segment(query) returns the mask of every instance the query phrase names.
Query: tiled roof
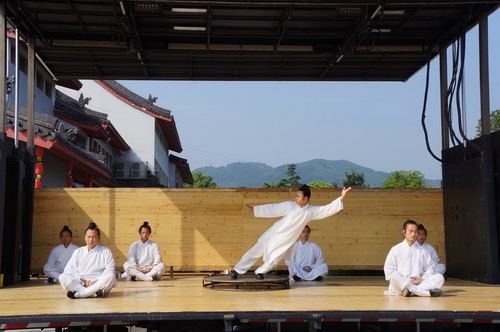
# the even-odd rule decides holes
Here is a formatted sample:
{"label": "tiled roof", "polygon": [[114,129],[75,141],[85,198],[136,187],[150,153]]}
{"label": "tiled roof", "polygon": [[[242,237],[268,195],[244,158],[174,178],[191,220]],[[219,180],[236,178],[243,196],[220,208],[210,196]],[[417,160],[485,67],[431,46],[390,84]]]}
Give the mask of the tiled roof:
{"label": "tiled roof", "polygon": [[85,107],[87,99],[80,95],[80,100],[76,100],[56,89],[56,98],[54,110],[54,114],[75,125],[85,124],[93,128],[89,132],[89,128],[85,128],[89,136],[106,140],[110,139],[113,145],[122,150],[127,150],[131,148],[128,145],[108,119],[108,115]]}
{"label": "tiled roof", "polygon": [[148,111],[164,117],[171,117],[171,111],[160,107],[153,104],[155,98],[146,99],[140,96],[133,92],[114,80],[102,80],[100,81],[110,88],[116,93]]}
{"label": "tiled roof", "polygon": [[[35,135],[42,138],[45,138],[51,141],[55,139],[62,144],[84,158],[96,165],[107,173],[112,177],[112,171],[105,165],[85,151],[72,143],[64,136],[66,132],[63,124],[60,120],[53,116],[46,114],[35,112]],[[14,128],[15,119],[14,106],[12,103],[8,102],[7,104],[6,121],[7,128]],[[19,107],[19,131],[22,132],[27,130],[27,109],[24,107]]]}
{"label": "tiled roof", "polygon": [[63,114],[67,117],[79,122],[101,127],[101,123],[107,123],[107,114],[95,111],[85,107],[84,105],[79,104],[79,102],[56,89],[56,98],[54,112],[56,113]]}
{"label": "tiled roof", "polygon": [[177,167],[182,178],[184,182],[189,184],[193,184],[194,181],[192,175],[189,164],[186,159],[181,158],[177,156],[170,154],[169,157],[169,162],[177,166]]}
{"label": "tiled roof", "polygon": [[129,105],[139,110],[156,118],[163,134],[168,144],[168,149],[181,153],[182,148],[174,119],[169,110],[153,105],[155,98],[150,97],[148,100],[134,93],[115,81],[111,80],[96,80],[95,82],[117,98]]}

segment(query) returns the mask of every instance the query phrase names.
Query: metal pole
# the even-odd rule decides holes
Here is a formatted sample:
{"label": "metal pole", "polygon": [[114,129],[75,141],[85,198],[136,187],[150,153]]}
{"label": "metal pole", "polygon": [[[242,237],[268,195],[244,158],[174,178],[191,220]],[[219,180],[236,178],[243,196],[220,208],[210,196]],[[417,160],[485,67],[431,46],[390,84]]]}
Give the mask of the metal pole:
{"label": "metal pole", "polygon": [[[0,5],[0,77],[6,78],[6,26],[5,13],[5,4],[3,1]],[[5,117],[6,91],[6,82],[3,78],[0,82],[0,135],[2,139],[3,135],[6,131],[5,125],[6,121]]]}
{"label": "metal pole", "polygon": [[19,123],[18,125],[19,119],[19,31],[17,27],[15,29],[15,75],[14,90],[15,88],[14,96],[15,100],[14,101],[14,110],[15,114],[14,119],[14,147],[17,149],[19,146]]}
{"label": "metal pole", "polygon": [[6,73],[6,35],[5,2],[1,2],[0,5],[0,79],[0,91],[0,234],[0,273],[3,273],[2,268],[3,236],[4,232],[5,208],[4,209],[5,199],[6,165],[6,151],[5,147],[6,135],[5,120],[6,98],[6,80],[5,82]]}
{"label": "metal pole", "polygon": [[31,35],[28,39],[28,64],[27,105],[27,122],[28,126],[27,131],[27,147],[28,151],[32,156],[34,153],[34,101],[35,73],[35,38]]}
{"label": "metal pole", "polygon": [[449,129],[449,125],[447,121],[446,112],[448,111],[447,90],[448,86],[447,75],[447,48],[444,44],[440,44],[440,58],[439,56],[440,64],[440,87],[441,109],[441,123],[442,145],[442,150],[449,149],[449,136],[450,138]]}

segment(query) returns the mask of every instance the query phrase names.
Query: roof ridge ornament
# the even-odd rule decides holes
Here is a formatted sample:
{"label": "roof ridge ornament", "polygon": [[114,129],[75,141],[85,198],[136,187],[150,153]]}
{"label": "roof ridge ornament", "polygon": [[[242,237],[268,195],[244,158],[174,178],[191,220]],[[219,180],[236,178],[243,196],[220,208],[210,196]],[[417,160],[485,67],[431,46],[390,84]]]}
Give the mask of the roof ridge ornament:
{"label": "roof ridge ornament", "polygon": [[83,93],[81,93],[78,101],[78,105],[82,108],[86,106],[84,105],[87,105],[91,99],[91,97],[84,98]]}
{"label": "roof ridge ornament", "polygon": [[148,106],[149,105],[153,105],[156,101],[158,97],[152,97],[150,93],[147,101]]}

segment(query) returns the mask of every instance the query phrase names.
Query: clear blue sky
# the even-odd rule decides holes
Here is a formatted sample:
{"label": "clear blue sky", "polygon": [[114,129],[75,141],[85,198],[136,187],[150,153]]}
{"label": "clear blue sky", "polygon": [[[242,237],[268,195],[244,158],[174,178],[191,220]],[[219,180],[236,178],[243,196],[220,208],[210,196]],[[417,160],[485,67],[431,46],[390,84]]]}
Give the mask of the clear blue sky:
{"label": "clear blue sky", "polygon": [[[233,162],[262,162],[274,167],[285,164],[302,162],[313,159],[346,160],[380,171],[419,170],[429,179],[441,179],[441,166],[427,152],[420,122],[425,82],[425,68],[404,83],[374,82],[347,83],[343,82],[226,82],[182,81],[120,81],[126,87],[147,98],[149,94],[158,97],[156,104],[172,111],[184,150],[179,156],[188,159],[192,170],[202,166],[223,166]],[[480,114],[478,60],[478,27],[468,32],[465,76],[467,135],[473,137]],[[492,110],[500,109],[500,11],[489,17],[490,63],[490,97]],[[440,124],[438,62],[436,58],[431,65],[431,79],[427,112],[427,123],[433,150],[440,156],[441,141]]]}

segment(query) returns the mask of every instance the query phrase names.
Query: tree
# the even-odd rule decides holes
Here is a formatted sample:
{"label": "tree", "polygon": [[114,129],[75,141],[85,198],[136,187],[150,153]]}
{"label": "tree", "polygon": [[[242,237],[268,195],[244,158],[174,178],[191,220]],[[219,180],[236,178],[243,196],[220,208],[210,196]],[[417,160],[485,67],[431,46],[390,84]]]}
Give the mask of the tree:
{"label": "tree", "polygon": [[365,185],[364,173],[352,170],[349,172],[345,172],[344,174],[346,178],[343,182],[343,186],[347,188],[349,187],[358,188],[366,188],[369,186]]}
{"label": "tree", "polygon": [[201,171],[197,171],[192,174],[194,180],[193,184],[189,184],[185,183],[183,188],[218,188],[217,184],[213,181],[213,177],[210,175],[204,175]]}
{"label": "tree", "polygon": [[423,177],[425,176],[421,172],[417,171],[396,171],[392,172],[384,182],[382,188],[426,188]]}
{"label": "tree", "polygon": [[[491,112],[490,116],[491,128],[491,132],[499,131],[500,129],[500,109]],[[478,124],[476,128],[476,138],[480,137],[483,133],[482,129],[481,122],[482,121],[478,120]]]}
{"label": "tree", "polygon": [[280,179],[278,182],[274,183],[270,183],[264,182],[263,187],[266,188],[295,188],[300,186],[299,181],[301,176],[297,174],[296,169],[296,165],[294,164],[289,164],[286,173],[287,177],[285,178]]}
{"label": "tree", "polygon": [[337,182],[332,183],[320,181],[314,181],[307,184],[310,188],[337,188],[338,185]]}

